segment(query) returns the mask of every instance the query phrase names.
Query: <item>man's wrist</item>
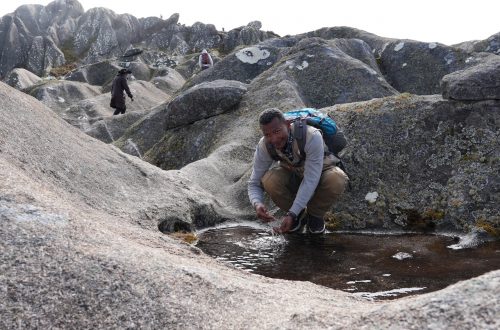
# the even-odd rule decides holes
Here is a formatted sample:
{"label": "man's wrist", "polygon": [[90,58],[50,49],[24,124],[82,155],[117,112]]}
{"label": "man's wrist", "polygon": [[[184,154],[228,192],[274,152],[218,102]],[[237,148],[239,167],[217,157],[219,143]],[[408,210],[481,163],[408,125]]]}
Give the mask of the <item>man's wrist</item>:
{"label": "man's wrist", "polygon": [[293,220],[296,220],[297,219],[297,215],[293,212],[292,211],[288,211],[286,214],[286,216],[290,216]]}

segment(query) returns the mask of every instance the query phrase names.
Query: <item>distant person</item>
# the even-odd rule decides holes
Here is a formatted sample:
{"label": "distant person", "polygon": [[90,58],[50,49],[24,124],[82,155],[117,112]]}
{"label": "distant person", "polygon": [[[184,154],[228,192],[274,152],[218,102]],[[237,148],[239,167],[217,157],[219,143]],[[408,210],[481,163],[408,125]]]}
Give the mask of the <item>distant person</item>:
{"label": "distant person", "polygon": [[112,85],[111,94],[111,99],[110,106],[115,109],[113,115],[124,114],[126,109],[124,90],[130,98],[132,102],[134,101],[133,96],[131,92],[127,83],[127,75],[133,73],[128,69],[123,69],[119,70],[117,75],[113,81]]}
{"label": "distant person", "polygon": [[213,60],[209,53],[208,53],[206,49],[203,49],[199,57],[199,61],[198,63],[202,71],[203,70],[207,69],[213,66]]}
{"label": "distant person", "polygon": [[[266,222],[275,221],[275,217],[269,213],[264,203],[264,190],[268,194],[274,203],[287,214],[281,219],[281,226],[274,230],[281,233],[299,232],[305,224],[310,234],[322,234],[325,230],[324,216],[344,191],[349,177],[336,165],[334,156],[329,153],[322,136],[321,130],[308,125],[299,130],[294,123],[288,123],[280,109],[271,108],[260,113],[259,122],[263,135],[257,146],[254,157],[253,169],[248,184],[248,192],[249,198],[256,212],[257,217]],[[297,139],[306,139],[304,150],[305,155],[301,157]],[[274,163],[273,154],[279,159],[278,163]]]}

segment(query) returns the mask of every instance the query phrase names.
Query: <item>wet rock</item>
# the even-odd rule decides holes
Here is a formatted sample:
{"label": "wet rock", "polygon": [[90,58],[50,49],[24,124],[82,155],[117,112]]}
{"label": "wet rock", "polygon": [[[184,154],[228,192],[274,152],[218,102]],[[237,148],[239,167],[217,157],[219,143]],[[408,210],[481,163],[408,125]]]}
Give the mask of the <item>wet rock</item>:
{"label": "wet rock", "polygon": [[471,232],[464,236],[459,238],[459,242],[455,244],[448,246],[448,248],[455,250],[467,249],[474,248],[482,244],[486,241],[491,239],[490,235],[487,231],[482,228],[474,228]]}
{"label": "wet rock", "polygon": [[398,260],[402,260],[409,259],[413,258],[413,255],[409,253],[405,252],[399,252],[394,255],[391,257]]}

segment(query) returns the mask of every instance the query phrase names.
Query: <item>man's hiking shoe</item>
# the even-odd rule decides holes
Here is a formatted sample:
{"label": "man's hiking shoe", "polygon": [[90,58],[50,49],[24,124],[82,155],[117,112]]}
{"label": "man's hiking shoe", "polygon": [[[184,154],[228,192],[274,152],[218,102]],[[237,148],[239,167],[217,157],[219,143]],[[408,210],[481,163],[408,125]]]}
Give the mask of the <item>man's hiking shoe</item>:
{"label": "man's hiking shoe", "polygon": [[305,210],[306,209],[302,210],[294,221],[290,230],[289,233],[297,232],[301,230],[305,224],[305,219],[307,214],[306,214]]}
{"label": "man's hiking shoe", "polygon": [[311,215],[308,215],[307,222],[308,232],[312,234],[321,234],[325,232],[325,223],[323,219],[324,218],[315,217]]}

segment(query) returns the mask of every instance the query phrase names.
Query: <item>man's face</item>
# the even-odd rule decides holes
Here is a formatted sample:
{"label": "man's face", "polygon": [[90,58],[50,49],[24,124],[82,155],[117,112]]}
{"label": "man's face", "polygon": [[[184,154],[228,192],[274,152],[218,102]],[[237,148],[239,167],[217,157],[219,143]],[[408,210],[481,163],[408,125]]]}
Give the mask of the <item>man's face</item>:
{"label": "man's face", "polygon": [[271,122],[265,125],[261,125],[261,129],[263,133],[266,143],[271,143],[276,149],[281,150],[285,147],[287,141],[289,132],[288,131],[289,125],[285,122],[282,121],[278,118],[274,118]]}

